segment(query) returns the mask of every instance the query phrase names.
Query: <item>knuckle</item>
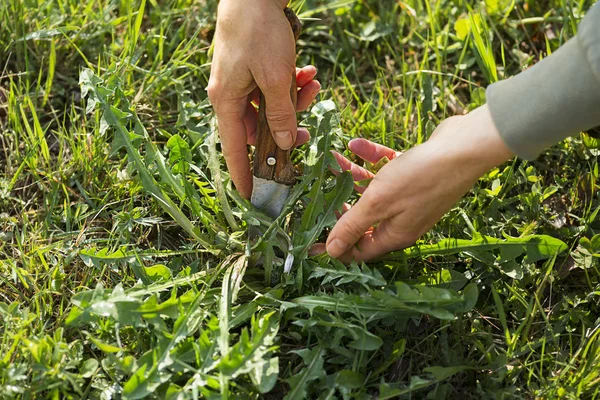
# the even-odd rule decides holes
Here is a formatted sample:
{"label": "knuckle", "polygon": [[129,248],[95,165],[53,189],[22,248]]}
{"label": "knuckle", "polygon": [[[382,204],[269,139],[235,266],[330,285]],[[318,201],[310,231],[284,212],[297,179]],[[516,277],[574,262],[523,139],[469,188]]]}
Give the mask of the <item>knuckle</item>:
{"label": "knuckle", "polygon": [[277,71],[275,71],[266,75],[264,79],[264,89],[268,92],[272,91],[279,92],[284,92],[289,91],[293,70],[288,71],[281,68]]}
{"label": "knuckle", "polygon": [[234,183],[235,183],[237,187],[243,187],[247,186],[252,185],[253,179],[249,169],[247,173],[245,173],[236,175],[233,177]]}
{"label": "knuckle", "polygon": [[267,118],[271,123],[284,124],[289,122],[294,115],[292,110],[292,112],[284,108],[280,107],[273,109],[267,109]]}
{"label": "knuckle", "polygon": [[364,230],[354,219],[350,218],[346,218],[343,231],[348,236],[354,238],[358,238],[362,236],[365,232],[365,228]]}
{"label": "knuckle", "polygon": [[209,99],[213,104],[217,102],[220,98],[220,94],[223,92],[222,87],[218,80],[211,78],[206,88],[207,94],[209,98]]}
{"label": "knuckle", "polygon": [[389,206],[389,201],[386,196],[377,189],[376,185],[373,185],[375,178],[369,186],[363,195],[361,199],[367,209],[373,212],[378,213],[382,210]]}
{"label": "knuckle", "polygon": [[222,153],[224,157],[226,160],[237,159],[241,159],[242,157],[246,157],[247,159],[248,155],[247,148],[244,146],[235,146],[226,145],[222,146]]}

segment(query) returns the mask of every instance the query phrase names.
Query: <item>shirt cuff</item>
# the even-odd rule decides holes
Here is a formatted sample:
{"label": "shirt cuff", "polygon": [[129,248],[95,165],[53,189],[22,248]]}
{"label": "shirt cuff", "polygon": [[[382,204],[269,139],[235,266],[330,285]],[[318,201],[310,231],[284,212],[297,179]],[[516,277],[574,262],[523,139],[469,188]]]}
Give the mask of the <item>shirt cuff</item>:
{"label": "shirt cuff", "polygon": [[530,160],[535,159],[543,150],[567,137],[600,124],[600,83],[591,67],[585,52],[576,36],[551,55],[527,70],[509,79],[495,83],[488,87],[486,94],[488,104],[494,123],[506,145],[518,156]]}

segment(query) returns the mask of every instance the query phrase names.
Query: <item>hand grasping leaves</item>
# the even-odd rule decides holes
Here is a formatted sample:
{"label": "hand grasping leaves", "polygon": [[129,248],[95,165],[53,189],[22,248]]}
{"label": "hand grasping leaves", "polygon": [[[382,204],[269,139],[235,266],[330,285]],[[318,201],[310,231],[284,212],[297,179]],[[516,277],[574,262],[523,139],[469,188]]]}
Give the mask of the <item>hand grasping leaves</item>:
{"label": "hand grasping leaves", "polygon": [[338,153],[333,153],[342,169],[352,173],[354,181],[372,180],[367,187],[355,186],[361,197],[352,207],[346,205],[343,214],[329,235],[326,246],[327,251],[331,256],[347,261],[354,259],[359,261],[372,259],[382,254],[409,246],[428,230],[461,198],[486,171],[510,158],[512,154],[500,137],[486,105],[465,116],[447,118],[435,131],[430,140],[402,154],[397,153],[391,149],[362,139],[351,140],[348,149],[367,162],[376,163],[386,156],[391,161],[375,174],[353,163]]}

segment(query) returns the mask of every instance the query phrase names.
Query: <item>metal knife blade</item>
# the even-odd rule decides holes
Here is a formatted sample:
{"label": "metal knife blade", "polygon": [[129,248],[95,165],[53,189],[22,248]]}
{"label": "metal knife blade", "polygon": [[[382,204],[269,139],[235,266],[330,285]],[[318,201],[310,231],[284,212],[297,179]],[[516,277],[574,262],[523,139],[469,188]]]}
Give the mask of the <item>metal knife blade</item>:
{"label": "metal knife blade", "polygon": [[291,190],[291,186],[286,185],[254,176],[253,179],[253,190],[251,200],[251,202],[254,206],[263,211],[272,218],[277,218],[280,214]]}

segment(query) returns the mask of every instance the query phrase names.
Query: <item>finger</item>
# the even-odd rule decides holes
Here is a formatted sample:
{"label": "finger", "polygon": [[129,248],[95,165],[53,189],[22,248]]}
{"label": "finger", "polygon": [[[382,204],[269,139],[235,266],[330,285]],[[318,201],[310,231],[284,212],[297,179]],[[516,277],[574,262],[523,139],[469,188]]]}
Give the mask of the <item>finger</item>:
{"label": "finger", "polygon": [[296,68],[296,76],[297,86],[301,88],[303,87],[314,79],[317,73],[317,68],[311,65],[300,68]]}
{"label": "finger", "polygon": [[256,141],[257,127],[258,114],[256,108],[250,103],[248,103],[244,116],[244,122],[247,134],[247,144],[254,145]]}
{"label": "finger", "polygon": [[342,207],[341,211],[339,211],[335,210],[334,212],[336,216],[336,220],[337,218],[339,220],[342,216],[344,214],[351,209],[351,205],[348,203],[344,203],[344,204]]}
{"label": "finger", "polygon": [[266,85],[261,87],[262,92],[265,99],[266,107],[266,117],[274,139],[277,144],[281,149],[286,150],[292,147],[296,140],[297,121],[296,120],[296,112],[290,96],[290,88],[292,81],[292,74],[279,77],[271,77]]}
{"label": "finger", "polygon": [[377,222],[380,217],[374,208],[369,198],[364,195],[356,204],[341,217],[332,230],[327,240],[327,251],[331,257],[339,257],[343,255],[355,245],[365,234],[369,228]]}
{"label": "finger", "polygon": [[[343,171],[350,171],[355,182],[358,182],[374,178],[375,175],[371,172],[353,163],[349,160],[340,154],[332,150],[331,152]],[[364,193],[367,187],[355,185],[355,190],[360,193]],[[332,171],[336,176],[340,174],[340,172],[332,169]]]}
{"label": "finger", "polygon": [[343,171],[350,171],[354,180],[359,181],[373,178],[375,175],[371,172],[353,163],[349,160],[336,151],[332,150],[331,152]]}
{"label": "finger", "polygon": [[[310,140],[310,135],[309,131],[305,128],[303,128],[299,127],[297,130],[297,134],[296,141],[293,147],[297,147],[304,144]],[[256,145],[256,130],[254,130],[254,133],[248,137],[248,144],[254,146]]]}
{"label": "finger", "polygon": [[252,178],[250,170],[250,164],[246,145],[247,139],[246,126],[244,122],[245,110],[247,104],[244,98],[237,101],[222,104],[215,108],[215,112],[217,116],[219,132],[222,146],[222,152],[226,162],[231,178],[237,189],[243,197],[250,198],[252,190]]}
{"label": "finger", "polygon": [[383,145],[377,144],[365,139],[359,138],[350,141],[348,144],[349,149],[354,153],[363,159],[374,164],[378,162],[383,158],[386,157],[391,160],[398,156],[400,153],[393,150]]}
{"label": "finger", "polygon": [[412,237],[411,232],[405,232],[400,226],[400,215],[393,218],[382,221],[376,228],[371,231],[366,233],[357,243],[354,247],[350,249],[338,259],[347,262],[356,261],[358,262],[371,260],[377,257],[395,250],[403,249],[414,243],[414,239],[409,241],[404,238]]}
{"label": "finger", "polygon": [[326,251],[326,247],[325,243],[314,243],[309,250],[309,256],[312,257],[320,255],[325,253]]}
{"label": "finger", "polygon": [[296,141],[294,145],[294,147],[300,146],[301,145],[309,141],[310,137],[310,135],[309,131],[305,128],[298,128],[297,130],[297,134]]}
{"label": "finger", "polygon": [[303,88],[298,91],[297,104],[296,111],[303,111],[307,109],[314,100],[318,94],[321,88],[321,85],[319,81],[313,80],[306,84]]}
{"label": "finger", "polygon": [[[303,101],[304,107],[297,106],[297,111],[304,111],[317,95],[321,87],[320,82],[313,80],[317,72],[316,68],[313,66],[308,66],[301,68],[296,68],[297,78],[297,85],[300,89],[298,93],[298,102],[300,105],[301,97],[308,97],[312,99],[308,101]],[[260,89],[256,87],[249,96],[251,102],[256,106],[258,106],[260,99]],[[303,90],[306,85],[308,86],[307,90]],[[309,94],[302,94],[307,93]]]}
{"label": "finger", "polygon": [[[320,82],[315,80],[311,80],[304,85],[297,93],[297,102],[296,111],[305,111],[310,105],[314,100],[318,94],[321,88]],[[260,89],[255,89],[249,96],[251,102],[256,106],[258,106],[260,99]]]}

